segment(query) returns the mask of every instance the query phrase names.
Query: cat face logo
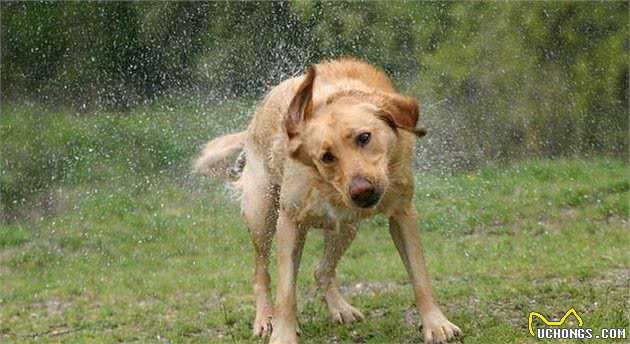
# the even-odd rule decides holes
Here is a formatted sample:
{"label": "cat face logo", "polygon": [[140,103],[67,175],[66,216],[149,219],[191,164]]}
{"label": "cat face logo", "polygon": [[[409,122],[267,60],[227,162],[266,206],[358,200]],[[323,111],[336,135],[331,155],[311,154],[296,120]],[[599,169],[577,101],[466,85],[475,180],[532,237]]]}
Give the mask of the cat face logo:
{"label": "cat face logo", "polygon": [[532,326],[533,318],[536,317],[540,318],[546,325],[551,326],[562,326],[565,322],[568,317],[572,314],[577,319],[579,328],[583,326],[583,322],[581,317],[577,313],[574,308],[570,308],[565,314],[559,321],[551,321],[547,320],[545,316],[537,312],[530,312],[529,316],[528,325],[529,331],[531,336],[535,336]]}

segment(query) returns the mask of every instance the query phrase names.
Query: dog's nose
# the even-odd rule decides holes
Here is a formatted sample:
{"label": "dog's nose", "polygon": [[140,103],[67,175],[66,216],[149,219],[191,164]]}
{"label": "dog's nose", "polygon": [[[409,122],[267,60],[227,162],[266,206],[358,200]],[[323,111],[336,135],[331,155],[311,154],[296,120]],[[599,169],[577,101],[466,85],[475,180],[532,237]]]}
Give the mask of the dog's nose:
{"label": "dog's nose", "polygon": [[360,207],[365,208],[371,207],[376,204],[379,200],[381,195],[375,188],[367,179],[360,177],[356,177],[351,180],[349,191],[352,201]]}

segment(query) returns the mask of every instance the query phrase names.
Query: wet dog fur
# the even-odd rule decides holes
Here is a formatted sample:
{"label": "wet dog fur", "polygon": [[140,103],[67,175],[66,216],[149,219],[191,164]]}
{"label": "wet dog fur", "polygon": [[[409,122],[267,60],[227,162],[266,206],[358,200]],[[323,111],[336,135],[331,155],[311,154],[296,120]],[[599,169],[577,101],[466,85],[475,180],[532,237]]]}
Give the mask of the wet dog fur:
{"label": "wet dog fur", "polygon": [[[237,182],[242,192],[241,205],[243,217],[251,235],[255,253],[253,285],[256,308],[253,332],[257,337],[271,333],[271,343],[298,343],[296,280],[306,234],[310,228],[322,228],[325,238],[323,257],[316,269],[315,280],[322,293],[332,320],[336,323],[350,323],[362,320],[365,316],[341,295],[335,275],[338,262],[356,235],[358,222],[379,213],[389,218],[389,231],[411,280],[417,306],[420,311],[425,343],[445,342],[460,336],[461,330],[448,320],[438,306],[426,268],[418,226],[418,216],[412,202],[414,187],[412,163],[415,138],[425,135],[424,130],[416,129],[419,113],[418,101],[397,93],[386,73],[369,64],[349,57],[325,62],[311,66],[304,75],[288,79],[272,89],[259,105],[246,131],[221,137],[211,140],[195,162],[195,170],[216,178],[231,178],[241,172]],[[278,281],[275,308],[272,303],[268,268],[271,244],[275,234],[277,242]],[[237,160],[236,168],[230,167]]]}

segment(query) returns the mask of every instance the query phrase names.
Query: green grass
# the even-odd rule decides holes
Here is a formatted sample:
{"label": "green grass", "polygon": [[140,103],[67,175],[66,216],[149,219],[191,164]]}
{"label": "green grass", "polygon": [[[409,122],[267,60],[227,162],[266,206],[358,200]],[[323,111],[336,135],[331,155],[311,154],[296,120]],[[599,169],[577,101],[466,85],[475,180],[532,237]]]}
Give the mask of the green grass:
{"label": "green grass", "polygon": [[[238,206],[224,186],[189,176],[187,164],[201,142],[225,128],[242,128],[248,104],[227,103],[209,110],[193,108],[183,116],[157,107],[152,113],[133,113],[125,116],[107,115],[38,114],[35,109],[17,108],[0,117],[3,160],[2,180],[5,222],[0,228],[0,342],[161,342],[264,342],[249,336],[254,313],[249,279],[253,260],[247,231],[240,220]],[[445,314],[464,331],[467,343],[536,343],[527,332],[527,314],[534,310],[555,319],[573,306],[583,318],[585,328],[629,327],[628,286],[630,263],[628,225],[629,180],[627,162],[603,159],[532,160],[508,166],[497,166],[472,173],[423,173],[417,175],[416,205],[421,215],[421,229],[430,272]],[[312,280],[313,269],[322,249],[322,237],[316,230],[309,234],[299,277],[299,304],[302,343],[341,342],[419,342],[418,319],[406,275],[386,229],[386,219],[378,218],[365,222],[354,244],[341,262],[339,276],[348,296],[368,316],[364,322],[348,327],[331,325]],[[217,117],[222,112],[234,112],[234,118]]]}

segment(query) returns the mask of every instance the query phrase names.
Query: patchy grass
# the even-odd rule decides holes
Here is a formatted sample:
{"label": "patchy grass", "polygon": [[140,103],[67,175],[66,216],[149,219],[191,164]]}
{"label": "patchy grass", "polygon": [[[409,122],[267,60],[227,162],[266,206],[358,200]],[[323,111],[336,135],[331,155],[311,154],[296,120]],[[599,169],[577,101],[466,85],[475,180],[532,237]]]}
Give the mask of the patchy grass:
{"label": "patchy grass", "polygon": [[[34,131],[34,113],[2,117],[3,156],[13,159],[5,180],[23,208],[29,200],[49,210],[28,213],[0,227],[0,342],[265,342],[250,337],[254,312],[249,281],[253,258],[247,232],[240,220],[238,206],[223,186],[188,176],[185,166],[197,145],[202,142],[212,120],[199,123],[151,114],[134,114],[124,118],[63,117],[45,120],[51,125],[37,124],[41,133],[29,139],[13,133]],[[428,264],[444,311],[464,331],[467,343],[534,343],[527,330],[527,314],[534,310],[555,319],[574,306],[588,328],[616,327],[629,329],[628,303],[630,263],[628,225],[628,164],[618,161],[601,159],[581,160],[531,161],[469,173],[444,174],[428,173],[417,174],[416,205],[422,217],[421,226]],[[418,319],[406,275],[386,228],[386,219],[378,218],[366,222],[340,266],[340,279],[352,302],[368,316],[364,322],[348,327],[331,325],[312,281],[313,269],[322,249],[322,237],[316,230],[309,234],[299,278],[300,319],[303,343],[340,342],[419,343]],[[29,152],[36,161],[45,161],[49,151],[71,157],[74,142],[92,142],[80,147],[76,161],[47,172],[38,171],[21,152]],[[29,173],[35,192],[17,190],[23,173]],[[40,173],[58,180],[37,185]],[[44,154],[32,146],[45,139]],[[93,136],[108,127],[108,139]],[[168,129],[153,128],[158,120]],[[7,138],[23,141],[4,145]]]}

